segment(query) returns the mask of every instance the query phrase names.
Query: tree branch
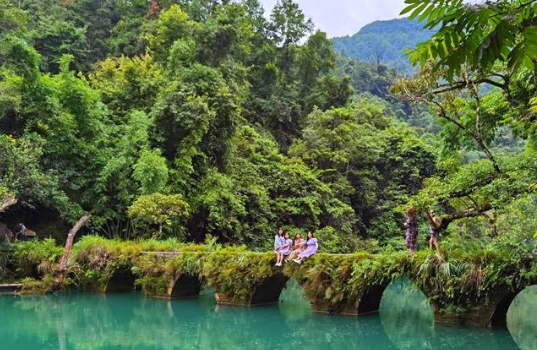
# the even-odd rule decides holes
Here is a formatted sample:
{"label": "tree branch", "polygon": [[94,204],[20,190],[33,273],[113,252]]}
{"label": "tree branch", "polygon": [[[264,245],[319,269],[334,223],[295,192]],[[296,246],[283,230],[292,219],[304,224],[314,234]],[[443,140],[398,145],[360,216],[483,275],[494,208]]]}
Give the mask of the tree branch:
{"label": "tree branch", "polygon": [[69,231],[62,258],[58,267],[54,273],[54,281],[49,292],[53,292],[60,289],[63,283],[65,277],[65,273],[67,269],[67,265],[72,248],[74,240],[76,234],[84,225],[91,217],[91,215],[85,215],[77,222],[73,228]]}
{"label": "tree branch", "polygon": [[475,139],[479,146],[486,155],[488,159],[492,162],[494,169],[496,173],[500,173],[501,171],[498,163],[492,153],[483,140],[482,126],[481,119],[481,101],[478,90],[477,85],[469,82],[468,85],[471,93],[474,99],[476,104],[475,127]]}
{"label": "tree branch", "polygon": [[448,227],[451,222],[464,218],[469,218],[479,216],[484,213],[492,209],[492,205],[488,204],[483,205],[478,207],[462,210],[441,218],[440,224],[438,226],[440,230],[444,230]]}
{"label": "tree branch", "polygon": [[454,124],[462,131],[468,136],[474,139],[477,138],[475,134],[467,130],[461,122],[449,116],[446,112],[444,108],[439,102],[435,101],[430,101],[430,102],[438,107],[440,111],[440,117]]}
{"label": "tree branch", "polygon": [[500,76],[507,83],[501,83],[493,80],[489,78],[483,78],[475,80],[467,81],[459,81],[452,84],[445,84],[439,85],[437,89],[433,90],[432,93],[436,95],[451,91],[460,90],[469,86],[470,85],[477,85],[485,83],[491,85],[495,86],[502,89],[504,91],[509,94],[510,92],[506,77],[498,74],[494,74],[494,76]]}

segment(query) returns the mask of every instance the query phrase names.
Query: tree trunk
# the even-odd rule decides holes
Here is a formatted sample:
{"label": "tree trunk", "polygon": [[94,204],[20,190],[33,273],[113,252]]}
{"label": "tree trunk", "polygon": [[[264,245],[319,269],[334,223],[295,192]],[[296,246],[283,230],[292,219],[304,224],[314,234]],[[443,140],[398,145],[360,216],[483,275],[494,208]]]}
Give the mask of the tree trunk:
{"label": "tree trunk", "polygon": [[59,265],[57,269],[54,273],[54,281],[50,291],[48,292],[54,292],[60,289],[63,283],[65,277],[65,273],[67,269],[67,265],[70,254],[73,246],[74,238],[76,234],[84,225],[91,217],[91,215],[85,215],[77,222],[69,232],[62,257]]}

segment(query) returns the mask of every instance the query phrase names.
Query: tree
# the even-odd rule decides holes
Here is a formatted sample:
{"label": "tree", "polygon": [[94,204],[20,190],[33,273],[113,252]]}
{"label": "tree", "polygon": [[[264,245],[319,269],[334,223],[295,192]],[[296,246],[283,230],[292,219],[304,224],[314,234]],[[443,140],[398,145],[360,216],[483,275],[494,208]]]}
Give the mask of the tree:
{"label": "tree", "polygon": [[[493,100],[488,96],[482,96],[476,84],[471,82],[473,72],[466,72],[462,78],[466,80],[462,86],[447,86],[441,81],[444,76],[442,70],[434,70],[425,67],[420,73],[411,79],[400,80],[394,87],[394,91],[399,93],[407,101],[413,103],[422,103],[432,108],[443,121],[446,126],[443,132],[448,145],[456,147],[462,144],[467,144],[470,140],[491,161],[496,172],[501,172],[499,165],[489,146],[498,127],[505,123],[502,114],[494,113],[487,113],[487,108]],[[504,108],[498,101],[504,100],[501,95],[493,94],[497,107]]]}
{"label": "tree", "polygon": [[156,23],[149,27],[146,36],[152,51],[156,59],[165,62],[169,50],[175,41],[183,37],[188,37],[192,35],[194,30],[195,24],[189,17],[187,13],[182,10],[178,5],[172,5],[169,9],[161,13]]}
{"label": "tree", "polygon": [[149,113],[155,101],[159,91],[159,86],[164,83],[163,69],[155,64],[153,57],[147,54],[141,56],[127,57],[123,57],[116,59],[107,59],[99,63],[96,69],[90,74],[89,79],[92,87],[99,92],[102,100],[106,105],[112,114],[117,124],[123,124],[129,113],[135,110],[141,111]]}
{"label": "tree", "polygon": [[5,135],[0,135],[0,211],[4,211],[11,206],[16,204],[28,208],[39,206],[57,210],[68,219],[72,219],[81,212],[79,208],[67,198],[66,194],[58,188],[58,178],[45,171],[40,164],[42,153],[37,137],[16,139]]}
{"label": "tree", "polygon": [[41,70],[52,73],[58,73],[60,68],[60,60],[62,56],[68,54],[73,56],[73,65],[76,70],[81,71],[85,71],[89,70],[88,61],[89,47],[86,38],[86,28],[76,28],[72,22],[57,21],[57,19],[50,18],[46,18],[41,21],[39,29],[35,29],[30,33],[32,45],[41,55]]}
{"label": "tree", "polygon": [[151,150],[143,150],[137,162],[133,167],[134,169],[133,176],[140,184],[140,192],[146,195],[162,191],[164,188],[168,180],[168,168],[165,159],[161,156],[159,151]]}
{"label": "tree", "polygon": [[[442,178],[434,177],[427,181],[424,189],[410,203],[416,207],[425,209],[429,206],[437,206],[445,213],[440,229],[446,229],[450,223],[462,219],[480,216],[488,216],[491,222],[495,222],[496,213],[508,207],[515,199],[529,194],[531,183],[535,181],[532,160],[533,148],[529,147],[523,152],[514,152],[503,154],[493,149],[494,141],[498,133],[506,129],[523,130],[530,125],[527,110],[536,91],[534,85],[527,80],[535,75],[534,59],[537,53],[533,22],[535,6],[534,1],[522,3],[499,0],[477,5],[467,5],[461,1],[428,1],[420,2],[409,0],[403,13],[411,13],[411,17],[426,22],[426,27],[438,29],[431,39],[419,45],[409,56],[415,64],[421,63],[422,72],[414,78],[401,81],[394,89],[406,100],[413,103],[425,103],[437,114],[442,124],[443,157],[440,166],[443,174]],[[464,152],[478,150],[478,159],[463,160]],[[519,134],[533,138],[532,128]]]}
{"label": "tree", "polygon": [[291,0],[278,0],[271,14],[271,34],[274,42],[283,46],[284,47],[297,43],[305,36],[312,31],[314,26],[311,19],[307,19],[302,11],[297,4]]}
{"label": "tree", "polygon": [[14,33],[18,34],[23,35],[27,34],[27,26],[28,18],[27,13],[23,10],[12,5],[9,0],[0,0],[0,32],[4,35],[9,33],[13,34]]}
{"label": "tree", "polygon": [[326,111],[314,110],[307,118],[303,133],[303,140],[296,141],[291,148],[289,154],[302,158],[308,165],[320,172],[320,179],[329,186],[338,199],[352,208],[355,216],[353,231],[365,236],[386,238],[386,232],[393,232],[397,230],[396,220],[400,217],[393,210],[410,195],[418,192],[422,184],[422,179],[433,174],[435,170],[435,155],[412,134],[396,127],[384,114],[383,106],[372,103],[363,98],[357,103],[348,107],[334,108]]}
{"label": "tree", "polygon": [[158,225],[158,233],[151,236],[158,238],[162,237],[164,231],[168,232],[173,231],[181,233],[184,229],[181,224],[189,215],[189,205],[184,201],[180,195],[166,195],[158,193],[147,195],[143,195],[137,198],[128,211],[129,217],[133,218],[136,222],[142,223],[147,228],[154,224]]}

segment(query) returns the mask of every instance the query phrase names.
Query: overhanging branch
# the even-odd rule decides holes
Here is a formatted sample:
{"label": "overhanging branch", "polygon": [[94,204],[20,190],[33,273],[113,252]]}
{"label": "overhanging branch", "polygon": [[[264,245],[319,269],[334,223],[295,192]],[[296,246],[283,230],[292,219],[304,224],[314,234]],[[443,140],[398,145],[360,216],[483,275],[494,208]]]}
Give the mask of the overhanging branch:
{"label": "overhanging branch", "polygon": [[484,205],[459,211],[446,216],[442,217],[439,226],[439,230],[444,230],[448,227],[451,222],[461,219],[466,218],[470,218],[479,216],[484,213],[494,208],[489,204],[484,204]]}

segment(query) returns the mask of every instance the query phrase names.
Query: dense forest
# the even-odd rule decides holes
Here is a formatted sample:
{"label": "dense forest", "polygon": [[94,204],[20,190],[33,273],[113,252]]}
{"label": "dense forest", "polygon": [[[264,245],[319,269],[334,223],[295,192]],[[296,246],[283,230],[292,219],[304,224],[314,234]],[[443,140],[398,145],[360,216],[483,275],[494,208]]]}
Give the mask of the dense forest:
{"label": "dense forest", "polygon": [[[293,231],[314,230],[324,251],[346,251],[383,246],[402,249],[404,210],[410,205],[420,212],[434,207],[442,218],[441,230],[458,240],[463,235],[482,242],[507,232],[513,243],[531,237],[537,226],[531,215],[537,205],[533,192],[537,178],[534,143],[535,129],[535,30],[526,14],[520,14],[512,3],[503,0],[483,8],[482,22],[494,11],[514,14],[481,24],[486,28],[468,39],[450,27],[449,11],[469,11],[466,6],[448,2],[444,11],[433,11],[434,1],[409,2],[410,14],[434,33],[433,39],[417,46],[409,57],[417,66],[415,77],[403,79],[401,73],[379,62],[365,62],[337,54],[325,33],[317,30],[292,0],[279,1],[268,18],[257,0],[228,1],[208,0],[17,0],[0,0],[0,190],[2,221],[32,220],[41,234],[65,233],[65,229],[85,213],[94,215],[86,230],[104,236],[126,238],[171,237],[200,243],[210,234],[224,243],[245,244],[252,248],[268,247],[278,227]],[[464,51],[454,49],[453,42],[465,42]]]}
{"label": "dense forest", "polygon": [[429,29],[424,29],[423,24],[416,19],[401,18],[391,20],[374,22],[365,26],[358,32],[352,36],[338,37],[332,39],[336,52],[342,55],[368,62],[381,63],[385,65],[396,69],[403,74],[409,75],[416,71],[412,65],[404,51],[414,49],[418,43],[429,40],[434,31]]}

